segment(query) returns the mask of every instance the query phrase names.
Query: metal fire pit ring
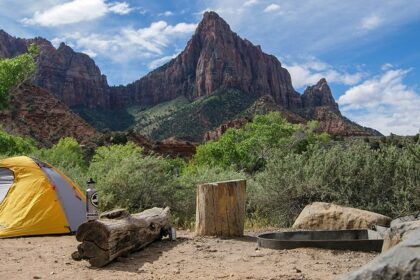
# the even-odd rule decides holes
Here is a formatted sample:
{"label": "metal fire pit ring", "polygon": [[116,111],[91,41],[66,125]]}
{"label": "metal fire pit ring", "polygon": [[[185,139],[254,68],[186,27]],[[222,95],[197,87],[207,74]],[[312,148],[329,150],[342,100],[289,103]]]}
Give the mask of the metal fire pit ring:
{"label": "metal fire pit ring", "polygon": [[276,249],[291,249],[305,247],[323,248],[324,249],[341,250],[364,251],[366,252],[373,251],[381,252],[383,241],[381,236],[376,232],[362,229],[364,230],[331,230],[309,231],[274,232],[261,234],[257,238],[258,247]]}

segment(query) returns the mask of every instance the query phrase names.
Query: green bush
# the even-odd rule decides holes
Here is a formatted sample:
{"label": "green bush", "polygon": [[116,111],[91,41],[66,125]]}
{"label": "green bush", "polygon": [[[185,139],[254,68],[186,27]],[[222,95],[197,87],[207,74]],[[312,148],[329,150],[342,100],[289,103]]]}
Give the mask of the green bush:
{"label": "green bush", "polygon": [[92,159],[89,169],[89,176],[93,177],[97,182],[97,189],[99,194],[102,210],[109,210],[118,207],[126,208],[130,211],[135,212],[141,211],[147,208],[157,206],[162,207],[171,205],[173,193],[172,183],[173,185],[174,166],[170,161],[160,157],[143,155],[142,149],[130,142],[125,145],[114,145],[106,147],[99,147]]}
{"label": "green bush", "polygon": [[366,143],[359,141],[346,144],[337,144],[330,148],[322,147],[318,145],[311,146],[308,151],[301,154],[291,153],[285,156],[275,153],[270,159],[265,170],[259,173],[251,183],[249,203],[249,209],[263,219],[268,219],[274,223],[284,226],[290,225],[306,204],[318,201],[330,202],[377,212],[393,217],[409,213],[420,208],[419,194],[420,178],[420,167],[413,150],[420,154],[419,145],[411,144],[407,147],[383,146],[379,149],[373,149]]}
{"label": "green bush", "polygon": [[30,153],[36,149],[35,143],[32,139],[24,137],[12,135],[6,132],[0,127],[0,155],[3,157],[7,157],[17,155],[22,155]]}
{"label": "green bush", "polygon": [[328,141],[330,137],[326,134],[316,134],[315,130],[317,126],[317,122],[309,122],[306,127],[289,123],[281,116],[279,112],[272,112],[266,115],[257,115],[252,122],[248,123],[242,129],[228,129],[218,141],[210,141],[203,145],[197,146],[197,152],[194,158],[194,164],[201,165],[219,166],[225,168],[233,166],[238,170],[243,170],[249,173],[254,173],[263,169],[267,160],[273,149],[281,149],[286,153],[295,152],[299,153],[305,151],[308,146],[318,141]]}
{"label": "green bush", "polygon": [[[97,188],[101,202],[101,209],[106,210],[122,207],[127,209],[132,212],[138,212],[151,207],[160,207],[171,206],[173,193],[173,176],[171,166],[168,162],[161,158],[150,156],[139,157],[133,156],[125,157],[115,168],[110,168],[108,173],[103,177],[97,177]],[[95,168],[94,162],[91,167]]]}

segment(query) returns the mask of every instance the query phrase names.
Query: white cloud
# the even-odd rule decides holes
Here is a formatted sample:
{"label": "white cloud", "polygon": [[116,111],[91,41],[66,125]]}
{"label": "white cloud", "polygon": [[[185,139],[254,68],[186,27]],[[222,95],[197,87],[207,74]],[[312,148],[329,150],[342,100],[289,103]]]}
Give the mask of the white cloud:
{"label": "white cloud", "polygon": [[381,66],[381,70],[384,71],[394,68],[394,67],[393,65],[389,63],[386,63]]}
{"label": "white cloud", "polygon": [[78,32],[66,34],[62,37],[53,38],[52,42],[56,46],[63,41],[67,44],[73,46],[76,50],[80,50],[86,53],[93,53],[97,55],[101,55],[109,58],[116,62],[120,63],[135,58],[151,58],[162,55],[173,39],[190,35],[196,29],[196,24],[183,23],[179,23],[175,25],[169,25],[164,21],[153,22],[150,26],[144,28],[136,29],[129,27],[122,28],[117,34],[109,35],[92,33],[88,34],[83,34]]}
{"label": "white cloud", "polygon": [[376,28],[383,23],[383,19],[376,15],[372,15],[362,19],[361,26],[362,29],[367,30],[371,30]]}
{"label": "white cloud", "polygon": [[[418,20],[420,11],[420,1],[403,0],[395,1],[382,1],[380,5],[376,1],[356,0],[348,1],[326,0],[321,1],[317,0],[260,0],[258,5],[262,5],[263,9],[248,8],[241,10],[237,9],[244,6],[244,0],[207,0],[204,7],[218,12],[230,25],[237,33],[253,42],[259,42],[267,52],[285,55],[311,54],[320,55],[328,54],[330,50],[338,51],[345,47],[347,51],[351,46],[356,45],[360,46],[366,42],[372,42],[378,38],[386,35],[407,24]],[[264,10],[272,3],[279,4],[281,16],[268,16]],[[378,24],[375,29],[361,29],[363,20],[371,17],[375,14],[378,19],[366,20],[366,27]],[[236,12],[231,13],[232,9]]]}
{"label": "white cloud", "polygon": [[162,52],[162,48],[167,46],[170,37],[175,36],[186,34],[190,34],[196,29],[196,24],[180,23],[174,25],[169,25],[164,21],[157,21],[159,22],[154,22],[148,27],[135,30],[131,28],[127,28],[123,29],[122,33],[125,39],[132,44],[140,46],[152,53],[161,54]]}
{"label": "white cloud", "polygon": [[36,11],[32,17],[22,19],[22,23],[29,25],[54,26],[57,26],[95,20],[105,15],[110,12],[120,14],[127,14],[132,10],[127,2],[119,2],[108,4],[103,0],[74,0],[72,1],[56,5],[43,11]]}
{"label": "white cloud", "polygon": [[280,11],[281,8],[280,5],[276,4],[271,4],[267,6],[264,10],[264,12],[270,13],[272,12],[276,12]]}
{"label": "white cloud", "polygon": [[365,74],[362,72],[349,73],[345,71],[341,71],[336,69],[332,66],[313,57],[308,57],[310,58],[306,58],[304,62],[300,63],[283,64],[284,67],[291,73],[292,83],[295,88],[303,88],[301,87],[312,85],[316,83],[322,78],[326,78],[329,83],[332,83],[348,85],[352,85],[356,84],[361,81],[361,80]]}
{"label": "white cloud", "polygon": [[153,70],[164,64],[174,58],[179,54],[177,52],[176,54],[168,56],[165,56],[151,61],[148,65],[149,70]]}
{"label": "white cloud", "polygon": [[171,11],[165,11],[165,12],[158,14],[161,16],[166,16],[166,17],[174,15],[175,14]]}
{"label": "white cloud", "polygon": [[91,50],[87,49],[86,50],[82,50],[82,53],[84,53],[88,55],[89,57],[94,58],[97,56],[97,53]]}
{"label": "white cloud", "polygon": [[410,70],[397,69],[388,70],[381,75],[377,76],[349,89],[339,98],[338,102],[342,111],[352,119],[364,126],[372,127],[387,135],[391,133],[406,135],[418,133],[420,128],[420,94],[415,91],[404,84],[403,80]]}
{"label": "white cloud", "polygon": [[246,2],[242,5],[245,7],[248,7],[253,6],[259,3],[259,0],[247,0],[249,1],[244,1]]}
{"label": "white cloud", "polygon": [[129,13],[133,10],[127,2],[116,2],[108,5],[109,9],[109,11],[113,12],[117,14],[124,15]]}

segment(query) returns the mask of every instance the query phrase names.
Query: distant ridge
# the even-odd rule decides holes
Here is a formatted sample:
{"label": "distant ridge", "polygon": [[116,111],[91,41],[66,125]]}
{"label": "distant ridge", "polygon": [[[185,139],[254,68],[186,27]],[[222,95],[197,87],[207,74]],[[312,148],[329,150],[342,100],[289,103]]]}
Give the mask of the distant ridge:
{"label": "distant ridge", "polygon": [[[160,117],[158,127],[148,135],[158,140],[173,136],[195,141],[201,141],[206,131],[215,129],[224,123],[243,117],[246,111],[249,120],[249,110],[242,106],[254,107],[253,102],[259,102],[259,106],[266,101],[272,104],[265,107],[276,108],[292,119],[311,120],[319,120],[321,129],[335,135],[356,136],[381,135],[377,131],[359,126],[342,116],[336,103],[326,80],[322,79],[315,85],[307,88],[304,93],[300,94],[294,90],[289,72],[284,68],[275,56],[264,53],[261,48],[240,37],[230,29],[229,25],[215,12],[206,12],[193,35],[182,52],[175,58],[136,81],[125,86],[110,87],[93,60],[85,54],[75,52],[63,43],[56,49],[50,42],[42,38],[28,39],[15,38],[0,29],[0,57],[14,56],[25,51],[27,46],[33,42],[40,46],[41,54],[38,62],[39,70],[34,80],[34,84],[46,89],[72,108],[76,107],[90,114],[98,109],[105,110],[124,109],[134,106],[149,108],[179,98],[186,98],[191,105]],[[232,106],[233,99],[223,98],[231,104],[195,101],[210,98],[216,91],[218,96],[223,96],[224,92],[235,92],[235,98],[243,99],[239,107]],[[138,132],[142,132],[142,125],[136,125],[137,121],[133,118],[133,123],[128,123],[126,127],[134,127]],[[199,126],[191,136],[186,135],[191,127],[182,127],[184,122],[191,126]],[[210,112],[202,110],[217,111],[222,117],[210,116]],[[193,109],[194,104],[200,104],[201,108]],[[190,116],[197,116],[194,125]],[[209,109],[217,103],[218,108]],[[188,117],[188,121],[181,119]]]}

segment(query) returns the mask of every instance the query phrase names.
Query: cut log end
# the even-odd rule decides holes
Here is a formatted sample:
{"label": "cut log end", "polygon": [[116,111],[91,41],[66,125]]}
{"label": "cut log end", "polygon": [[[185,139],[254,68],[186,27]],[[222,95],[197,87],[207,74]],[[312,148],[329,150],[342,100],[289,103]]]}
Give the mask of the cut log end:
{"label": "cut log end", "polygon": [[204,184],[198,186],[197,190],[196,229],[196,235],[201,236],[218,236],[229,237],[242,236],[244,229],[245,206],[246,196],[246,180],[233,180],[228,181]]}

